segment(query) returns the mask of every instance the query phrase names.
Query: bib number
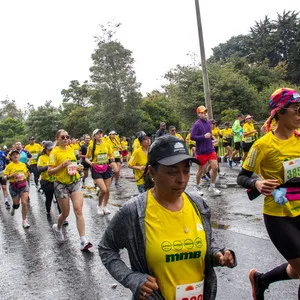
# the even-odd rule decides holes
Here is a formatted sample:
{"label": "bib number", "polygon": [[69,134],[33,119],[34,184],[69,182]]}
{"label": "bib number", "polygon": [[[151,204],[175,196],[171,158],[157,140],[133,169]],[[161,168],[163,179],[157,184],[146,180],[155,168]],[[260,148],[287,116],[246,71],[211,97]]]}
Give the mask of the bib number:
{"label": "bib number", "polygon": [[116,158],[120,157],[120,154],[118,150],[117,150],[113,152],[114,157]]}
{"label": "bib number", "polygon": [[97,164],[106,164],[108,161],[107,154],[98,154],[97,157]]}
{"label": "bib number", "polygon": [[245,143],[251,143],[253,141],[253,137],[245,137],[245,140],[244,138]]}
{"label": "bib number", "polygon": [[73,162],[67,166],[68,175],[73,176],[71,175],[76,175],[77,169],[77,163],[75,162]]}
{"label": "bib number", "polygon": [[193,283],[181,285],[176,286],[176,300],[202,300],[203,298],[204,282],[203,280],[195,283]]}
{"label": "bib number", "polygon": [[283,162],[284,172],[284,182],[285,182],[293,178],[300,177],[300,158],[296,158],[296,159]]}

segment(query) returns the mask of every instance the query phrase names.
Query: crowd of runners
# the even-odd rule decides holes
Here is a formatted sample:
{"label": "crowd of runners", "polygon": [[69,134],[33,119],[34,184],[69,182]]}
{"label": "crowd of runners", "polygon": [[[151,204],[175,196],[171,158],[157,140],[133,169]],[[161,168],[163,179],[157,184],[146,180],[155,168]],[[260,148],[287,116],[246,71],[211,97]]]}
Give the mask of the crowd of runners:
{"label": "crowd of runners", "polygon": [[[54,236],[60,244],[66,241],[61,227],[67,224],[70,211],[70,201],[72,201],[79,238],[80,249],[84,251],[93,246],[86,236],[84,217],[82,211],[84,197],[82,191],[86,186],[87,177],[91,177],[98,198],[97,215],[102,216],[112,213],[108,207],[111,186],[117,189],[123,184],[120,180],[123,166],[132,169],[138,193],[146,195],[150,188],[164,196],[165,178],[177,176],[177,164],[185,177],[192,161],[197,163],[196,183],[194,190],[199,196],[203,196],[203,186],[208,184],[208,193],[213,196],[220,196],[221,192],[216,186],[216,179],[226,174],[219,169],[219,163],[222,159],[231,169],[234,163],[241,169],[237,182],[247,189],[250,200],[262,193],[266,196],[263,213],[270,238],[279,251],[286,258],[287,263],[265,274],[260,273],[253,269],[250,273],[254,299],[263,299],[263,295],[270,283],[285,279],[299,278],[300,270],[300,195],[299,180],[299,151],[298,140],[300,135],[297,130],[300,126],[300,96],[293,89],[281,89],[272,94],[270,101],[271,116],[261,129],[262,138],[258,139],[259,130],[255,129],[252,116],[239,113],[234,121],[221,124],[224,129],[219,129],[215,120],[209,120],[205,106],[200,106],[195,110],[198,118],[185,138],[178,133],[174,125],[167,127],[166,122],[161,122],[159,128],[154,135],[139,130],[133,142],[124,136],[120,137],[114,129],[107,133],[98,128],[80,138],[72,137],[63,128],[57,131],[55,138],[38,143],[33,136],[29,138],[28,144],[24,146],[18,140],[8,149],[5,145],[0,152],[0,177],[5,206],[13,217],[21,204],[22,210],[22,224],[24,229],[28,229],[30,225],[27,220],[27,204],[30,199],[28,190],[32,187],[43,193],[45,198],[45,213],[51,218],[51,207],[54,202],[59,212],[58,220],[53,226]],[[138,293],[143,300],[157,288],[157,284],[151,284],[152,279],[148,279],[153,289],[144,288]],[[220,264],[232,267],[235,263],[234,252],[230,252],[225,258],[229,260],[223,264],[221,259]],[[182,160],[178,159],[178,154],[182,149],[186,146],[189,155]],[[154,151],[150,144],[156,145],[155,159],[150,166],[148,154]],[[174,149],[164,145],[168,139],[162,139],[163,135],[169,137]],[[180,194],[176,199],[180,205],[186,201]],[[263,177],[259,179],[251,179],[253,172]],[[164,165],[167,170],[158,172],[158,165]],[[221,144],[225,152],[219,158]],[[159,202],[153,194],[154,203]],[[180,178],[178,182],[189,182]],[[220,257],[226,254],[220,250]],[[199,212],[204,204],[200,204]],[[172,172],[167,169],[175,168]],[[277,235],[282,230],[283,234]]]}

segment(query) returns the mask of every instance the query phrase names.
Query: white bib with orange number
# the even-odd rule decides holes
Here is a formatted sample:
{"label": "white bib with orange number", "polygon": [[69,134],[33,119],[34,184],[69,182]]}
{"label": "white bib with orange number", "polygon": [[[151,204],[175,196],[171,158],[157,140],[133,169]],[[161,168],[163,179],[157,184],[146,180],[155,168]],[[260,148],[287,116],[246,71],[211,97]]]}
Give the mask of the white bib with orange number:
{"label": "white bib with orange number", "polygon": [[181,285],[176,286],[176,300],[201,300],[203,299],[204,281],[203,279],[202,281],[201,281],[194,283],[187,284]]}
{"label": "white bib with orange number", "polygon": [[300,158],[296,158],[296,159],[283,162],[284,172],[284,182],[285,182],[290,179],[297,177],[300,177]]}

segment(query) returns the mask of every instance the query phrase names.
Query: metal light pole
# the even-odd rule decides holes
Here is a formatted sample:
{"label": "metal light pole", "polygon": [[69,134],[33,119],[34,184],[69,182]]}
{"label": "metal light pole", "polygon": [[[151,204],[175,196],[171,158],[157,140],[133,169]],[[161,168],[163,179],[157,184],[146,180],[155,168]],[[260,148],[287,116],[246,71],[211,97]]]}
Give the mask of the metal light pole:
{"label": "metal light pole", "polygon": [[200,49],[200,53],[202,70],[203,84],[204,88],[205,100],[205,105],[207,109],[209,119],[213,119],[212,107],[211,102],[210,90],[208,76],[206,66],[206,62],[204,45],[202,27],[200,12],[199,1],[195,0],[196,12],[198,28],[198,32]]}

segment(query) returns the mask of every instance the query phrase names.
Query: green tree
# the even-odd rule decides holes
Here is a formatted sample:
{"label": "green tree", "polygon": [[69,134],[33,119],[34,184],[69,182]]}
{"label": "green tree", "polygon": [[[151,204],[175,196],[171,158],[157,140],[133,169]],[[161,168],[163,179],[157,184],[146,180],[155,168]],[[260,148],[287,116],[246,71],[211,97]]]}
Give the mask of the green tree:
{"label": "green tree", "polygon": [[0,116],[0,120],[2,120],[6,118],[11,118],[23,120],[23,114],[22,110],[17,107],[15,100],[12,100],[7,97],[6,99],[1,101]]}
{"label": "green tree", "polygon": [[34,136],[38,141],[47,140],[54,140],[55,135],[56,131],[62,127],[62,120],[65,116],[62,114],[60,109],[53,106],[51,101],[47,101],[43,106],[39,106],[37,109],[32,109],[29,114],[25,122],[25,131],[27,136]]}
{"label": "green tree", "polygon": [[[124,112],[130,110],[130,113],[134,115],[141,101],[141,94],[137,91],[140,87],[140,83],[137,83],[135,73],[133,68],[134,60],[132,57],[132,52],[129,50],[124,48],[123,45],[114,38],[116,31],[120,24],[113,25],[109,23],[107,28],[103,25],[101,26],[102,34],[96,38],[97,43],[97,47],[95,51],[92,55],[93,66],[90,69],[93,88],[99,92],[94,92],[93,98],[93,102],[98,104],[96,109],[100,110],[100,114],[106,118],[103,122],[105,127],[108,121],[110,123],[110,128],[118,128],[121,120],[124,120]],[[123,132],[131,127],[119,129]],[[127,102],[130,107],[125,110]]]}
{"label": "green tree", "polygon": [[90,106],[90,87],[87,80],[83,82],[85,83],[81,84],[80,84],[78,80],[72,80],[69,85],[69,89],[64,89],[60,92],[63,97],[63,103],[70,102],[71,102],[79,106],[85,107]]}
{"label": "green tree", "polygon": [[18,136],[19,138],[23,136],[24,134],[24,124],[22,119],[13,118],[9,117],[6,117],[0,121],[0,143],[2,143],[8,139],[13,139]]}

